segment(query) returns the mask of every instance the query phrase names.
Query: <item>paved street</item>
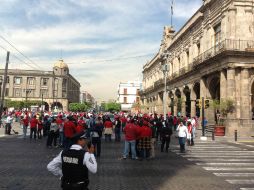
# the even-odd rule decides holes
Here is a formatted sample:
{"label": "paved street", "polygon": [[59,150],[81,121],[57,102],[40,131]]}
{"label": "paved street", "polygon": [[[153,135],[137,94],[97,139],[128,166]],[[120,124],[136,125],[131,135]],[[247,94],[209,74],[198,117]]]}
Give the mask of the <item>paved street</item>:
{"label": "paved street", "polygon": [[[254,173],[254,152],[242,149],[242,145],[235,145],[207,142],[199,142],[193,147],[188,149],[187,154],[179,154],[175,138],[173,138],[172,152],[168,153],[161,153],[157,152],[157,158],[154,160],[146,161],[120,160],[123,143],[103,143],[102,157],[98,161],[99,166],[97,175],[90,175],[91,182],[90,189],[111,189],[115,190],[122,189],[131,189],[135,190],[150,189],[154,190],[183,189],[223,189],[227,190],[238,189],[246,187],[254,187],[253,177]],[[59,189],[59,180],[46,170],[46,164],[61,150],[57,149],[47,149],[45,146],[45,140],[40,140],[29,142],[29,140],[24,140],[18,136],[14,135],[0,138],[0,147],[1,151],[0,160],[0,189],[20,190],[23,189]],[[238,173],[244,173],[241,177]],[[214,160],[210,159],[217,158]]]}

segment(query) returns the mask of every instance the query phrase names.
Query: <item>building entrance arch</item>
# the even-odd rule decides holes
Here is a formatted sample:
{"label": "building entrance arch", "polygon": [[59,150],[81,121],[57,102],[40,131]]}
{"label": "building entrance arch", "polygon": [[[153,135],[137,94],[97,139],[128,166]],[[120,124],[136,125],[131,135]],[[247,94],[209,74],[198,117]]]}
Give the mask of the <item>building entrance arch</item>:
{"label": "building entrance arch", "polygon": [[188,86],[185,86],[183,90],[184,95],[186,96],[185,107],[185,112],[187,117],[190,117],[191,115],[191,96],[190,98],[191,92]]}
{"label": "building entrance arch", "polygon": [[63,105],[59,102],[54,102],[51,106],[51,111],[58,112],[58,111],[62,111],[63,109]]}

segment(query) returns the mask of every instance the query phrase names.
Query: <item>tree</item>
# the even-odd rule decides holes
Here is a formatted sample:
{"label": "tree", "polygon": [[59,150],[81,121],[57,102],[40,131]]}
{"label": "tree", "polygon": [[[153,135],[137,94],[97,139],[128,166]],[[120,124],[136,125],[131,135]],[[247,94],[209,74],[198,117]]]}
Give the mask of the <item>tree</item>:
{"label": "tree", "polygon": [[69,110],[75,112],[79,112],[79,111],[83,112],[88,110],[89,107],[84,103],[70,103],[69,106]]}
{"label": "tree", "polygon": [[104,102],[102,103],[101,104],[101,109],[102,111],[115,112],[119,112],[121,109],[121,104],[114,102],[106,102],[108,103]]}
{"label": "tree", "polygon": [[219,116],[221,117],[217,118],[217,123],[223,125],[224,125],[224,122],[227,117],[227,116],[229,113],[233,113],[235,110],[235,108],[234,101],[230,99],[222,99],[220,100],[213,100],[213,104],[212,104],[214,108],[216,113],[218,112],[221,115]]}

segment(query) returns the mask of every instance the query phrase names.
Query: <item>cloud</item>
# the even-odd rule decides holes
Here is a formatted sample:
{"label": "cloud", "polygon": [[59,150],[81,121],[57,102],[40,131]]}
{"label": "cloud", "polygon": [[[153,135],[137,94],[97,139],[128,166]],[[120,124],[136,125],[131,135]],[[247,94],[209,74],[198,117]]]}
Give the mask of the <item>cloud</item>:
{"label": "cloud", "polygon": [[[170,24],[170,0],[148,0],[144,1],[130,0],[125,0],[121,1],[117,0],[100,0],[96,1],[92,0],[12,0],[0,0],[1,4],[0,11],[1,32],[0,34],[13,43],[17,48],[45,70],[52,70],[53,65],[61,56],[69,66],[71,74],[81,83],[82,89],[90,91],[95,97],[107,100],[117,97],[116,93],[119,82],[131,80],[135,80],[142,77],[142,66],[158,52],[163,31],[163,26]],[[184,23],[198,8],[202,2],[201,0],[177,0],[174,15],[174,20],[176,30],[180,28]],[[16,68],[33,69],[23,62],[31,63],[11,47],[7,43],[0,39],[0,45],[11,51],[11,61],[10,68]],[[147,56],[128,59],[120,59],[118,58],[138,56],[139,55],[147,55]],[[0,54],[0,60],[4,61],[6,56],[4,50]],[[100,61],[98,60],[113,60],[111,61]]]}

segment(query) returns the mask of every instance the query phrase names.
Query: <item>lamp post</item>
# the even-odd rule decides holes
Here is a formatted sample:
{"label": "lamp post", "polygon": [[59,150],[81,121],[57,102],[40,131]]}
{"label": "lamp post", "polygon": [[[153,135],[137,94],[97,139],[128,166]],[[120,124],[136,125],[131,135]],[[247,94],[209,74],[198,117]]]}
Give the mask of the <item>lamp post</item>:
{"label": "lamp post", "polygon": [[163,108],[164,120],[166,120],[166,102],[167,92],[166,83],[168,70],[168,66],[166,63],[162,65],[162,69],[164,76],[164,87],[163,102]]}

